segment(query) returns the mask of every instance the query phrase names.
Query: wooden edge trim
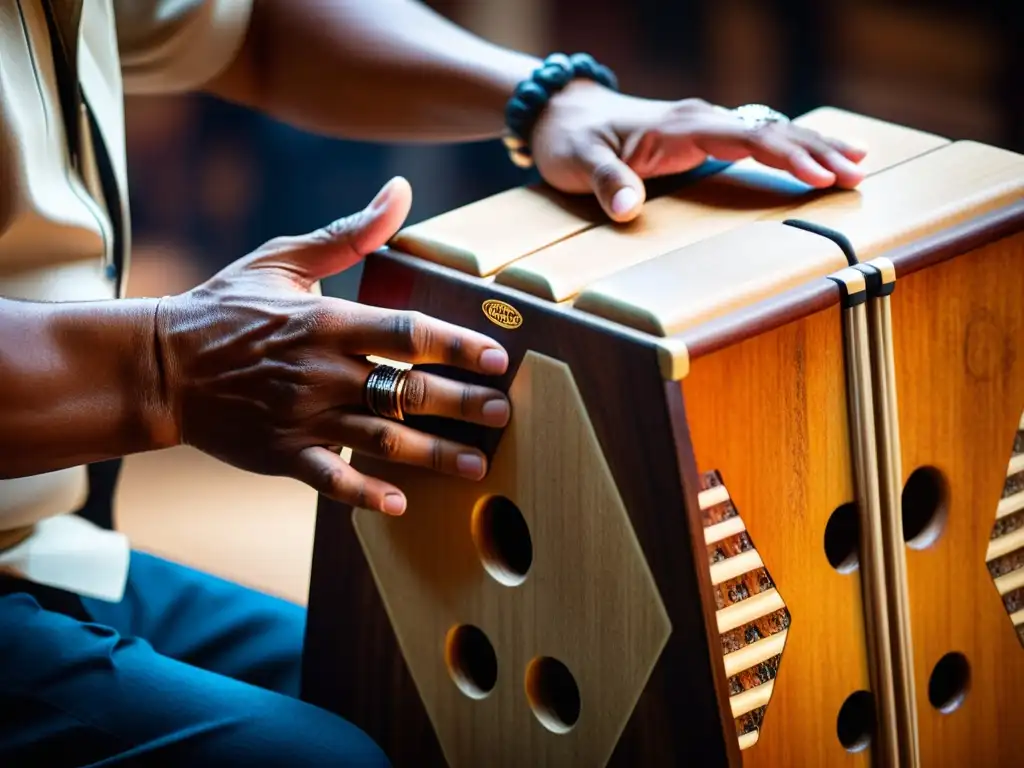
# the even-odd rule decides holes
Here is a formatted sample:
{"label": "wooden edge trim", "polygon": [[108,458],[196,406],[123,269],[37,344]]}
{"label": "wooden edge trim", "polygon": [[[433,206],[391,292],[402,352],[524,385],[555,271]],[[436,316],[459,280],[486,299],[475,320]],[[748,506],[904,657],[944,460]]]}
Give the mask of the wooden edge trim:
{"label": "wooden edge trim", "polygon": [[[655,352],[662,377],[667,381],[679,382],[689,373],[690,352],[684,340],[679,337],[656,337],[595,315],[579,311],[568,304],[550,302],[513,287],[484,280],[444,265],[420,259],[385,246],[367,257],[367,262],[379,260],[395,262],[415,271],[431,273],[487,293],[487,298],[497,298],[514,306],[523,305],[548,313],[565,315],[576,322],[580,322],[630,340]],[[402,300],[376,293],[365,297],[368,303],[387,308],[402,306]],[[395,286],[390,290],[396,294],[403,294],[402,286]]]}
{"label": "wooden edge trim", "polygon": [[955,226],[940,231],[915,242],[889,252],[886,256],[893,264],[897,277],[907,275],[978,248],[986,244],[1006,237],[1024,228],[1024,199],[987,213]]}
{"label": "wooden edge trim", "polygon": [[840,303],[840,291],[837,285],[826,277],[807,283],[729,314],[699,325],[680,334],[666,339],[680,342],[687,348],[690,361],[703,357],[757,335],[773,330],[797,319],[811,315]]}

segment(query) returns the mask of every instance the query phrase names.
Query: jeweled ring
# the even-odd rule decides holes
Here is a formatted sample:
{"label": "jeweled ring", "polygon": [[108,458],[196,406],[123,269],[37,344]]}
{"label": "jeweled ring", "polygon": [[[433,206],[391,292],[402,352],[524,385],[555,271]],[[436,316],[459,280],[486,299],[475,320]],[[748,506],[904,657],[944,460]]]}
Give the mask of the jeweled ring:
{"label": "jeweled ring", "polygon": [[747,104],[731,110],[733,114],[740,118],[750,129],[755,130],[772,123],[789,123],[789,118],[783,114],[763,104]]}
{"label": "jeweled ring", "polygon": [[408,371],[384,364],[377,364],[367,378],[365,386],[365,395],[368,408],[375,415],[399,421],[404,421],[402,398]]}

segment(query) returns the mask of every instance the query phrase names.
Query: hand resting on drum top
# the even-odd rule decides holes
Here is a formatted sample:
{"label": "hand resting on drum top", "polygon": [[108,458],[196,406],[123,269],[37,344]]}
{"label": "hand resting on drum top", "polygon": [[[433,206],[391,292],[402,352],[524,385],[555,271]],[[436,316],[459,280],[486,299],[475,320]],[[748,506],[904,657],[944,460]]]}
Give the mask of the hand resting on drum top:
{"label": "hand resting on drum top", "polygon": [[[156,300],[46,304],[0,300],[0,477],[25,476],[142,451],[187,444],[246,471],[293,477],[332,498],[390,514],[402,514],[406,501],[398,488],[356,471],[339,457],[342,448],[476,479],[485,475],[485,456],[479,451],[425,434],[370,412],[364,393],[372,355],[413,364],[446,364],[486,375],[504,374],[509,360],[504,348],[485,336],[412,312],[390,311],[320,295],[312,290],[317,281],[352,265],[387,242],[403,224],[412,202],[409,184],[398,177],[385,186],[367,208],[308,235],[274,239],[187,293]],[[507,424],[511,408],[502,392],[413,371],[406,380],[402,405],[406,413],[440,416],[497,427]]]}
{"label": "hand resting on drum top", "polygon": [[579,79],[551,98],[533,129],[531,137],[532,155],[539,172],[550,185],[568,193],[595,193],[608,217],[622,223],[639,216],[645,199],[644,179],[680,173],[695,168],[710,157],[729,162],[750,157],[765,165],[788,172],[812,187],[854,188],[864,179],[857,165],[866,155],[866,150],[841,139],[830,137],[783,119],[745,119],[742,111],[726,109],[695,98],[673,101],[643,99],[617,92],[587,79]]}

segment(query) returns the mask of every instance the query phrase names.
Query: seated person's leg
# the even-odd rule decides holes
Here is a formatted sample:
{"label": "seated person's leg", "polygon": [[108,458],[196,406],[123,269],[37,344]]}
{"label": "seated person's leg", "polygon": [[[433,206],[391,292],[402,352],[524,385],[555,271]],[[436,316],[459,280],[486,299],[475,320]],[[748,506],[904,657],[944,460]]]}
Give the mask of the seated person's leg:
{"label": "seated person's leg", "polygon": [[[0,596],[0,765],[43,765],[53,768],[98,763],[113,766],[139,765],[306,766],[343,765],[387,765],[385,757],[366,735],[342,719],[293,698],[173,659],[156,651],[147,641],[123,634],[111,627],[42,608],[35,597],[17,593]],[[266,674],[258,662],[236,666],[259,677],[289,681],[292,675]],[[181,634],[202,634],[202,625],[180,626]],[[199,655],[215,659],[233,655],[205,649]],[[242,634],[230,646],[241,649],[252,639]],[[194,620],[184,609],[176,619],[188,625]],[[143,610],[160,610],[160,606],[143,606]],[[173,614],[160,619],[174,622]]]}
{"label": "seated person's leg", "polygon": [[145,639],[160,654],[245,682],[294,697],[298,697],[306,613],[303,607],[149,554],[132,551],[128,583],[123,600],[116,604],[94,599],[83,599],[82,603],[89,616],[97,622],[112,627],[125,636]]}

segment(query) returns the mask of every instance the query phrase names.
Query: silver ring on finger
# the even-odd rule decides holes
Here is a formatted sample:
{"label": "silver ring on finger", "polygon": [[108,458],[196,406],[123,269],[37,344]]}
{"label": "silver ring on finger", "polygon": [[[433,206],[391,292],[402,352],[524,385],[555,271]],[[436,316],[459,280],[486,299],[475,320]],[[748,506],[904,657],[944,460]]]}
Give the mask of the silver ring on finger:
{"label": "silver ring on finger", "polygon": [[371,371],[367,378],[365,385],[365,397],[367,406],[371,412],[378,416],[399,421],[404,421],[404,413],[403,396],[408,374],[408,370],[398,368],[384,364],[378,364]]}
{"label": "silver ring on finger", "polygon": [[786,123],[790,122],[789,118],[780,112],[766,105],[760,104],[748,104],[729,110],[751,130],[757,130],[767,125],[778,123]]}

